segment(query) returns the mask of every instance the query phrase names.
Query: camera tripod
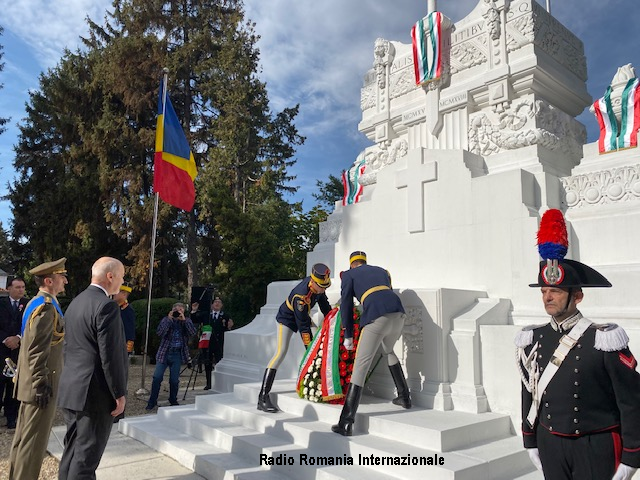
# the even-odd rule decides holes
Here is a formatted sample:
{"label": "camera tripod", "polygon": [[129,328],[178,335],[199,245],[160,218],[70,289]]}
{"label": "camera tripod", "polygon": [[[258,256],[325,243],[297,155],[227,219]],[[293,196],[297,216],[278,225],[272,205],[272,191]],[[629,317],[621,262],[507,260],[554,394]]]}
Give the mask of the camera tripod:
{"label": "camera tripod", "polygon": [[201,353],[198,351],[181,371],[180,374],[181,377],[185,370],[191,369],[191,371],[188,382],[185,388],[182,400],[184,401],[190,386],[192,390],[195,390],[195,386],[198,374],[198,373],[202,373],[202,364]]}

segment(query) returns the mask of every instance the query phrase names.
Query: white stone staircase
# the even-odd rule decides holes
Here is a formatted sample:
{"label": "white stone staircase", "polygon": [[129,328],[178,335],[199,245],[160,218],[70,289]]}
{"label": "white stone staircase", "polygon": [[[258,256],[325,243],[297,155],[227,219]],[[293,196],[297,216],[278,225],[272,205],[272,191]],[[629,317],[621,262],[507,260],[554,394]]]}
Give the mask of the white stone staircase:
{"label": "white stone staircase", "polygon": [[[406,411],[385,400],[367,396],[363,397],[356,420],[354,436],[348,438],[332,433],[330,427],[339,417],[341,406],[311,403],[298,398],[291,380],[275,381],[271,396],[283,411],[275,414],[262,413],[255,408],[260,384],[248,383],[235,385],[233,393],[203,395],[197,396],[195,405],[160,408],[157,414],[123,419],[119,425],[120,432],[137,439],[209,479],[243,479],[350,480],[415,479],[488,480],[513,479],[540,480],[543,476],[535,472],[521,443],[521,439],[512,434],[509,416],[491,413],[473,414],[463,412],[430,410],[416,407]],[[443,465],[413,466],[360,466],[359,457],[380,456],[443,458]],[[300,456],[352,458],[354,465],[305,465]],[[261,456],[287,458],[292,464],[267,466],[259,464]]]}

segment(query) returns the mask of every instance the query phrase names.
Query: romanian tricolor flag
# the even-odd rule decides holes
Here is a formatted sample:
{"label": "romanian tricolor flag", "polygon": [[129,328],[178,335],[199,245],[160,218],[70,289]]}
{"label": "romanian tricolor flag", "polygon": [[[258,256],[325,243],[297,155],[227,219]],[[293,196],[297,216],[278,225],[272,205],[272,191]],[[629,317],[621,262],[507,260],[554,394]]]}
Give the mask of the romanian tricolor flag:
{"label": "romanian tricolor flag", "polygon": [[195,193],[194,180],[197,174],[196,166],[194,158],[179,120],[164,87],[164,82],[161,82],[159,96],[154,165],[154,189],[162,200],[178,208],[188,211],[192,210],[195,200]]}

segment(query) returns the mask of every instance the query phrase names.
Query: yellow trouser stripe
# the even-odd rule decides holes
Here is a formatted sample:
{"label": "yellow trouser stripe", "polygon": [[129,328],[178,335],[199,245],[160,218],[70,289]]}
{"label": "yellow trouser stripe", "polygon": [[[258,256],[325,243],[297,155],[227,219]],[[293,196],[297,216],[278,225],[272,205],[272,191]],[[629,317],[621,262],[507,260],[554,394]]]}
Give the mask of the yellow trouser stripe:
{"label": "yellow trouser stripe", "polygon": [[269,363],[268,368],[273,368],[273,366],[280,355],[282,350],[283,336],[283,325],[279,323],[277,323],[277,349],[276,353]]}
{"label": "yellow trouser stripe", "polygon": [[380,285],[371,288],[366,291],[365,291],[360,300],[360,303],[363,304],[366,298],[372,293],[383,290],[388,290],[391,288],[385,285]]}

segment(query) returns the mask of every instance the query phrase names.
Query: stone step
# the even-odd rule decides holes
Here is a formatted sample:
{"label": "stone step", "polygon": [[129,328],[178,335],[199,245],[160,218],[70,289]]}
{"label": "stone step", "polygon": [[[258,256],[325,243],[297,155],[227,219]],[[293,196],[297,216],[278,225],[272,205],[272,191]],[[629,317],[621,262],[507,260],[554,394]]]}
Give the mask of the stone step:
{"label": "stone step", "polygon": [[199,441],[194,437],[177,431],[159,421],[156,415],[148,415],[140,417],[131,417],[120,421],[118,427],[120,432],[131,437],[172,458],[187,468],[208,479],[233,480],[291,480],[295,479],[272,471],[267,467],[260,467],[256,462],[241,455],[217,448],[209,443]]}
{"label": "stone step", "polygon": [[[307,480],[315,479],[330,480],[381,480],[398,478],[392,475],[356,465],[316,465],[309,450],[286,442],[270,435],[260,433],[199,412],[191,406],[184,407],[160,408],[157,415],[126,419],[119,428],[122,432],[177,460],[188,468],[209,479],[234,479],[243,480],[254,479],[267,480],[286,479]],[[279,465],[261,465],[261,454],[265,456],[265,463],[270,459]],[[342,459],[346,458],[344,454],[338,454]],[[305,456],[301,462],[300,454]]]}
{"label": "stone step", "polygon": [[[364,396],[358,412],[354,437],[342,437],[330,431],[331,425],[337,422],[342,406],[312,403],[297,397],[292,380],[275,381],[272,397],[283,411],[273,414],[257,411],[256,406],[260,383],[236,384],[233,393],[198,395],[196,404],[158,409],[157,415],[122,420],[120,430],[167,455],[206,478],[240,479],[251,478],[273,478],[309,480],[359,479],[368,480],[429,478],[435,480],[509,480],[520,477],[526,478],[535,471],[519,438],[512,434],[508,417],[492,413],[474,414],[452,411],[446,412],[417,408],[404,410],[385,400]],[[380,465],[386,458],[409,459],[409,465]],[[426,461],[428,465],[411,465],[413,459]],[[274,465],[261,465],[261,458],[266,463],[273,461]],[[342,461],[348,465],[329,465]]]}
{"label": "stone step", "polygon": [[[310,409],[306,411],[304,416],[296,416],[288,412],[269,414],[257,411],[253,403],[240,402],[231,393],[197,398],[197,406],[177,407],[158,410],[159,421],[182,432],[187,432],[200,440],[212,443],[216,447],[230,450],[234,444],[243,443],[242,451],[257,459],[263,454],[272,457],[282,452],[293,457],[296,465],[304,468],[299,455],[341,457],[345,452],[358,464],[361,457],[405,456],[432,458],[443,457],[444,466],[428,466],[432,478],[485,478],[489,479],[512,478],[515,473],[525,473],[533,468],[519,438],[512,436],[443,454],[439,451],[425,448],[423,437],[412,432],[404,437],[395,438],[387,438],[374,435],[359,435],[346,439],[330,432],[330,425],[317,419]],[[378,466],[377,470],[387,475],[398,475],[402,478],[412,478],[420,472],[413,471],[427,467]],[[295,477],[310,478],[298,472]],[[322,405],[313,404],[308,406],[318,407]],[[425,410],[425,414],[434,413]]]}
{"label": "stone step", "polygon": [[[425,448],[441,452],[448,452],[468,446],[512,436],[510,417],[492,413],[475,414],[453,411],[440,411],[415,407],[405,410],[386,400],[368,396],[363,396],[356,416],[355,431],[410,443],[415,438],[420,438],[421,445]],[[271,396],[272,400],[283,410],[292,415],[310,417],[330,425],[337,422],[342,407],[338,405],[320,404],[312,403],[299,398],[294,389],[296,385],[291,381],[275,381]],[[260,413],[255,407],[261,384],[246,383],[236,385],[234,391],[234,401],[245,401],[254,405],[255,413]],[[197,398],[196,404],[203,408],[222,408],[219,404],[234,406],[227,396],[216,400],[216,405],[207,405],[207,396]]]}

